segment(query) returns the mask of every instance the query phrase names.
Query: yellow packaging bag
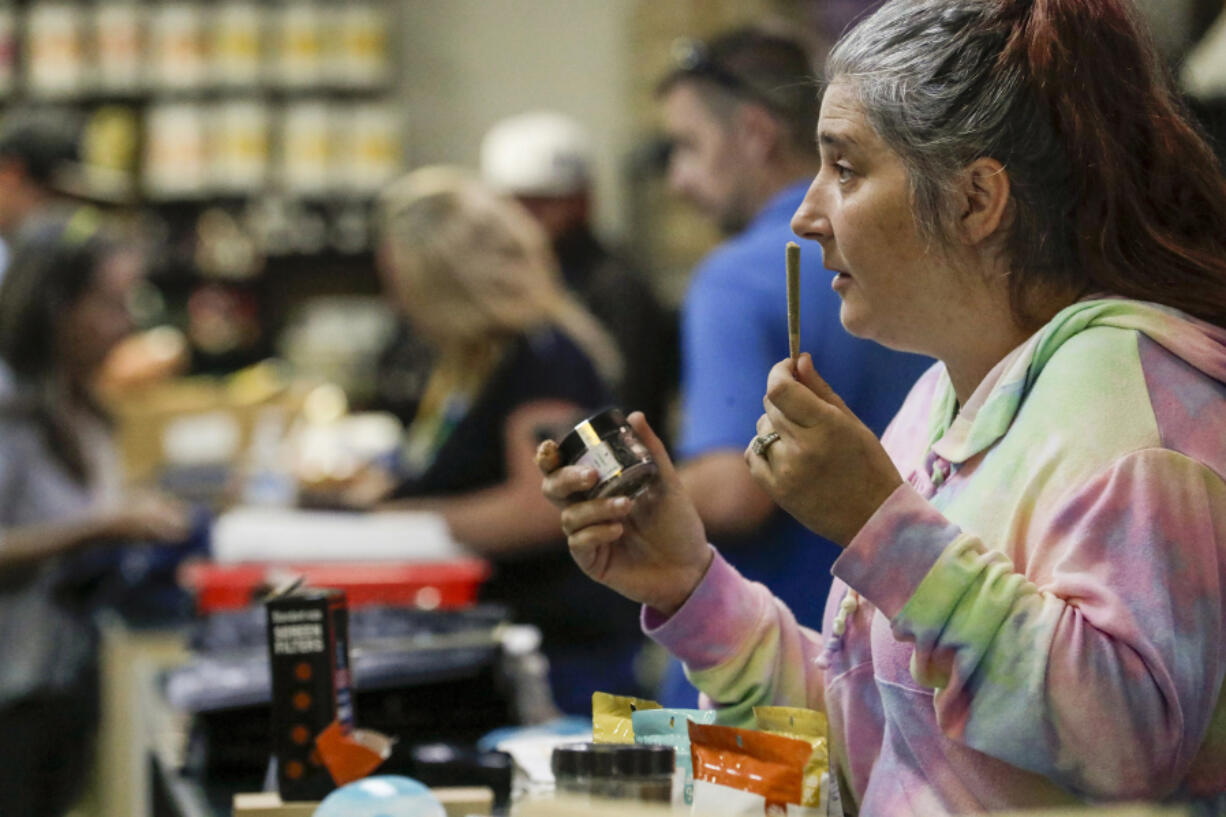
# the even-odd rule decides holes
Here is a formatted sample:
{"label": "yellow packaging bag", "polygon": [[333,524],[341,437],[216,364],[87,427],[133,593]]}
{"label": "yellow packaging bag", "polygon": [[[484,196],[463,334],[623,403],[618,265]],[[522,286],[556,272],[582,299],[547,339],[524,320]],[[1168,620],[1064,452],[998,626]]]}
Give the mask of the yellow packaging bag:
{"label": "yellow packaging bag", "polygon": [[632,721],[632,712],[660,708],[660,704],[654,701],[625,696],[619,696],[601,692],[595,692],[592,697],[593,725],[593,743],[635,743]]}
{"label": "yellow packaging bag", "polygon": [[804,741],[810,745],[811,752],[804,769],[801,805],[809,807],[817,807],[823,804],[823,780],[827,788],[831,788],[827,739],[828,726],[825,714],[819,711],[802,708],[774,706],[761,706],[753,709],[758,729],[774,734]]}

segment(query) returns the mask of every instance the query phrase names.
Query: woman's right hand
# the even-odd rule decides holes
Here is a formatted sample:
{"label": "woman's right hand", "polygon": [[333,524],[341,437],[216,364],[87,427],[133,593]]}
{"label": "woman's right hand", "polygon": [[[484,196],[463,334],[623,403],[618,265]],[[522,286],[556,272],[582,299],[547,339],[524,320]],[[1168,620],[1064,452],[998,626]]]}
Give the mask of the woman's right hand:
{"label": "woman's right hand", "polygon": [[570,497],[593,488],[599,475],[590,466],[559,466],[554,442],[546,440],[538,451],[537,462],[545,476],[541,487],[546,497],[562,509],[561,521],[573,559],[586,574],[629,598],[670,616],[684,603],[705,574],[712,559],[701,520],[694,505],[684,491],[667,452],[640,412],[633,412],[627,419],[649,450],[660,472],[649,488],[633,500],[621,497],[574,501]]}
{"label": "woman's right hand", "polygon": [[136,541],[173,543],[185,540],[191,532],[191,512],[188,504],[164,493],[146,490],[132,496],[104,521],[103,538],[132,542]]}

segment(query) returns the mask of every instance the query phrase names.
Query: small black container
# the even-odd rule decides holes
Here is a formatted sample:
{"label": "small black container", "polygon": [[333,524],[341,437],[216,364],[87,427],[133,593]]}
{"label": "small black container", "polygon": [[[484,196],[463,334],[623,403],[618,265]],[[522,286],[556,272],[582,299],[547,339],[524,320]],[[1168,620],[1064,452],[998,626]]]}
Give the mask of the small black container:
{"label": "small black container", "polygon": [[634,744],[576,743],[555,746],[551,758],[557,792],[573,795],[665,803],[671,802],[675,759],[675,750],[669,746]]}
{"label": "small black container", "polygon": [[492,814],[503,815],[508,813],[510,806],[513,761],[510,755],[501,751],[480,752],[465,746],[448,743],[429,743],[412,747],[410,777],[430,787],[487,786],[494,792]]}
{"label": "small black container", "polygon": [[618,496],[634,497],[647,488],[658,473],[657,466],[645,446],[627,422],[622,410],[610,407],[578,423],[559,443],[559,452],[564,465],[585,465],[593,467],[599,474],[599,481],[583,498],[588,499]]}

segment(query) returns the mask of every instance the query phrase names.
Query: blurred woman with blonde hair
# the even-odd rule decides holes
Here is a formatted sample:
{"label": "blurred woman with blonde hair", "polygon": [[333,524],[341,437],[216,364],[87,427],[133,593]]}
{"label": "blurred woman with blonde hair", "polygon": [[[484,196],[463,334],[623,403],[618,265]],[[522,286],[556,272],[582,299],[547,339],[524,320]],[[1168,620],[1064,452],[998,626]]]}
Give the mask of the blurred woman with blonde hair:
{"label": "blurred woman with blonde hair", "polygon": [[496,571],[485,587],[485,598],[507,604],[517,619],[541,627],[556,697],[563,710],[586,713],[597,677],[602,688],[632,689],[630,661],[641,641],[635,607],[584,577],[572,563],[560,538],[558,511],[542,497],[532,454],[542,434],[556,433],[608,403],[608,385],[621,371],[616,349],[592,316],[565,292],[546,235],[519,204],[499,196],[458,168],[438,166],[416,170],[389,186],[380,200],[379,269],[387,294],[434,353],[434,364],[417,411],[407,429],[389,506],[440,512],[456,539],[492,561]]}

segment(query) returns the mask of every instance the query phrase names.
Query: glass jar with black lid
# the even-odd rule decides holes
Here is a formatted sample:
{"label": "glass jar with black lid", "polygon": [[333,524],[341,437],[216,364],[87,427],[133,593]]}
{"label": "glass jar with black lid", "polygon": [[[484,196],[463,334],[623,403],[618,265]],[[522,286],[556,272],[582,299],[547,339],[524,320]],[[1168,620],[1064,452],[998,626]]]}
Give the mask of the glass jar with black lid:
{"label": "glass jar with black lid", "polygon": [[616,408],[608,408],[578,423],[559,443],[559,455],[565,465],[586,465],[595,469],[599,475],[596,485],[586,493],[586,499],[620,496],[634,497],[646,489],[657,474],[657,466],[644,444],[628,423],[623,412]]}
{"label": "glass jar with black lid", "polygon": [[675,753],[673,747],[656,745],[593,743],[562,744],[554,748],[551,763],[555,779],[556,791],[560,794],[663,803],[671,802],[675,764]]}

